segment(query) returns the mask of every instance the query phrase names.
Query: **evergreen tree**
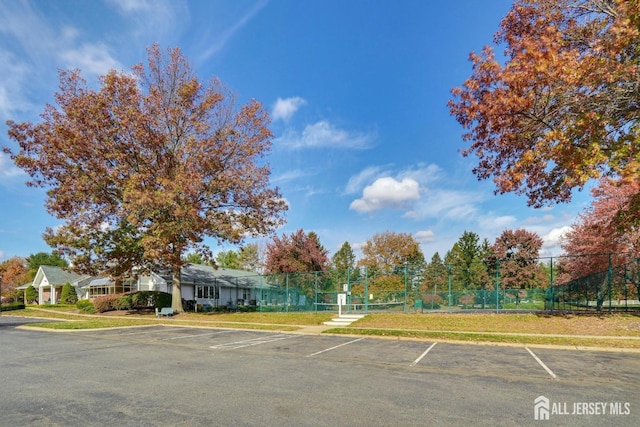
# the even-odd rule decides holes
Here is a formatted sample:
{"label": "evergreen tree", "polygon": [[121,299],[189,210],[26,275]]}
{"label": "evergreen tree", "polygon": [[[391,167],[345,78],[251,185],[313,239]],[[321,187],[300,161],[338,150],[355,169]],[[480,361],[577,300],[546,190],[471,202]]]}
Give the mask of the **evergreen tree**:
{"label": "evergreen tree", "polygon": [[77,294],[75,290],[71,284],[66,282],[64,286],[63,286],[60,298],[60,302],[64,304],[73,304],[77,303]]}
{"label": "evergreen tree", "polygon": [[29,285],[27,288],[25,293],[26,303],[31,304],[36,301],[37,301],[39,297],[39,293],[38,292],[33,285]]}

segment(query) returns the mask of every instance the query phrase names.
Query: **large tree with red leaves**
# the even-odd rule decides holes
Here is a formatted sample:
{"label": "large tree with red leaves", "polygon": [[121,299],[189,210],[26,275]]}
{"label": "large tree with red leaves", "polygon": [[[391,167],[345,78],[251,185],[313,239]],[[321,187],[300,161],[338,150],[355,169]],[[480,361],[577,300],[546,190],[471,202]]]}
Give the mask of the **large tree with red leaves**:
{"label": "large tree with red leaves", "polygon": [[499,274],[500,280],[504,288],[513,289],[525,289],[541,287],[544,283],[544,275],[541,269],[538,261],[539,253],[543,243],[542,239],[535,233],[522,229],[516,230],[506,230],[499,236],[491,247],[491,252],[497,263],[496,265],[499,270]]}
{"label": "large tree with red leaves", "polygon": [[322,246],[316,233],[312,232],[306,234],[300,229],[290,235],[283,234],[282,237],[274,236],[272,241],[267,243],[265,269],[267,273],[280,273],[313,272],[323,271],[328,268],[330,261],[328,255],[328,251]]}
{"label": "large tree with red leaves", "polygon": [[591,274],[607,270],[611,264],[618,265],[640,257],[640,228],[619,227],[617,212],[625,208],[633,197],[640,192],[640,182],[631,183],[626,185],[620,185],[608,179],[602,179],[597,187],[591,190],[594,198],[590,207],[581,213],[573,224],[571,231],[564,236],[561,244],[566,256],[562,260],[562,269],[565,273],[563,280],[575,279]]}
{"label": "large tree with red leaves", "polygon": [[[502,21],[495,38],[496,45],[505,46],[504,59],[496,55],[491,47],[485,48],[480,54],[472,53],[473,73],[463,86],[453,89],[454,98],[449,103],[450,112],[466,130],[464,138],[472,144],[463,151],[464,155],[475,154],[480,161],[473,171],[481,179],[493,178],[499,193],[512,192],[526,194],[531,205],[540,206],[549,202],[568,201],[574,188],[581,188],[591,179],[608,175],[622,178],[622,183],[637,182],[640,170],[640,0],[516,0],[511,10]],[[623,214],[627,225],[640,222],[640,195],[636,194],[634,201]]]}
{"label": "large tree with red leaves", "polygon": [[47,210],[66,222],[61,228],[47,231],[46,242],[70,257],[76,269],[87,272],[105,271],[118,278],[130,270],[155,264],[172,269],[173,309],[181,311],[180,269],[184,262],[182,255],[189,249],[206,250],[202,242],[205,237],[237,244],[247,236],[268,234],[283,222],[281,215],[286,208],[277,188],[269,188],[269,166],[262,160],[272,145],[268,114],[256,100],[237,108],[232,94],[217,80],[202,84],[179,49],[169,49],[165,55],[155,44],[148,51],[148,64],[134,66],[131,73],[112,71],[101,78],[99,90],[89,89],[78,71],[60,72],[60,90],[55,96],[57,106],[47,104],[40,123],[8,123],[10,137],[19,143],[20,151],[11,154],[16,164],[32,177],[29,185],[48,188]]}

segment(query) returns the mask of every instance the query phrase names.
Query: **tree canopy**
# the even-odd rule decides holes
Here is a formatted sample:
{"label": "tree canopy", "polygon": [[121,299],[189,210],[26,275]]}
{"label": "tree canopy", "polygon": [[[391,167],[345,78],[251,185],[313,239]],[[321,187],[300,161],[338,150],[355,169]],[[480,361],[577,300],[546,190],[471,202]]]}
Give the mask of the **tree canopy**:
{"label": "tree canopy", "polygon": [[64,268],[68,267],[68,262],[55,252],[51,253],[40,252],[35,254],[32,254],[26,258],[27,267],[32,280],[35,276],[40,266],[44,265],[49,266],[55,266]]}
{"label": "tree canopy", "polygon": [[263,269],[263,256],[264,250],[260,247],[258,243],[250,243],[240,248],[238,256],[238,261],[239,267],[243,270],[257,273],[261,273]]}
{"label": "tree canopy", "polygon": [[60,90],[55,96],[56,105],[46,105],[40,123],[8,123],[10,138],[18,142],[20,151],[11,154],[16,164],[31,176],[28,185],[47,188],[47,210],[64,221],[63,227],[48,230],[44,240],[70,258],[76,271],[103,272],[119,278],[136,268],[158,265],[173,269],[173,308],[181,312],[180,268],[185,261],[182,256],[190,249],[202,249],[203,238],[209,237],[221,242],[240,243],[245,237],[268,234],[281,224],[286,205],[277,188],[269,188],[270,167],[262,160],[271,147],[268,112],[255,99],[238,108],[230,91],[214,78],[206,84],[201,83],[178,48],[168,49],[166,55],[155,45],[148,49],[147,67],[139,63],[128,73],[113,70],[101,77],[98,90],[89,89],[78,71],[60,71]]}
{"label": "tree canopy", "polygon": [[376,234],[362,246],[362,258],[358,261],[358,265],[370,269],[374,269],[384,274],[387,274],[404,265],[420,269],[425,267],[426,264],[425,259],[419,244],[411,234],[386,231],[386,232]]}
{"label": "tree canopy", "polygon": [[543,284],[544,276],[538,262],[539,252],[544,241],[535,233],[522,229],[517,230],[505,230],[497,237],[495,242],[491,249],[492,255],[496,260],[500,275],[500,281],[505,288],[516,289],[521,289],[539,287]]}
{"label": "tree canopy", "polygon": [[324,271],[329,264],[328,252],[320,243],[317,235],[313,231],[306,234],[300,229],[290,235],[283,234],[282,237],[274,236],[272,242],[267,243],[265,269],[267,273],[283,273],[306,272]]}
{"label": "tree canopy", "polygon": [[[624,182],[637,181],[640,174],[640,78],[640,0],[516,0],[510,11],[502,21],[494,39],[496,45],[504,46],[504,60],[488,46],[480,54],[472,53],[473,73],[463,86],[452,90],[454,97],[449,103],[450,112],[465,129],[464,139],[472,142],[463,155],[475,154],[480,161],[473,171],[481,180],[493,177],[498,193],[514,192],[528,195],[530,205],[538,207],[548,203],[570,200],[573,188],[581,188],[591,179],[607,175],[616,176]],[[640,204],[636,195],[633,216],[638,221]]]}
{"label": "tree canopy", "polygon": [[240,267],[239,260],[239,256],[237,252],[233,250],[229,250],[227,251],[223,251],[219,252],[215,259],[215,261],[218,267],[232,269],[239,269]]}
{"label": "tree canopy", "polygon": [[592,190],[593,200],[590,206],[581,213],[572,225],[571,230],[565,235],[561,244],[566,256],[562,260],[562,269],[569,275],[565,279],[575,279],[589,274],[603,271],[607,269],[610,261],[616,264],[624,262],[630,258],[640,257],[640,229],[618,227],[617,214],[620,206],[626,205],[631,197],[640,193],[640,182],[624,186],[617,185],[608,179],[604,178],[600,181],[599,185]]}

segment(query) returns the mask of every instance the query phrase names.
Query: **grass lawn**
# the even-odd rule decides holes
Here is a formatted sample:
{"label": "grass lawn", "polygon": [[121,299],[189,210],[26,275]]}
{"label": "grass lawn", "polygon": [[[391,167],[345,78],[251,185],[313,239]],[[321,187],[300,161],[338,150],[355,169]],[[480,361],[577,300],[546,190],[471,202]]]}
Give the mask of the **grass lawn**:
{"label": "grass lawn", "polygon": [[[569,315],[476,313],[472,314],[454,313],[409,314],[399,313],[372,313],[348,327],[330,329],[324,332],[343,334],[447,340],[504,343],[537,344],[595,347],[640,348],[640,316],[619,314],[609,315]],[[191,326],[293,331],[312,325],[319,325],[337,315],[330,313],[217,313],[213,314],[197,313],[184,313],[168,318],[156,318],[153,313],[111,312],[100,315],[80,314],[73,306],[63,307],[56,306],[43,309],[28,306],[25,310],[14,310],[11,315],[59,319],[63,322],[36,324],[41,327],[56,329],[80,329],[165,324]]]}

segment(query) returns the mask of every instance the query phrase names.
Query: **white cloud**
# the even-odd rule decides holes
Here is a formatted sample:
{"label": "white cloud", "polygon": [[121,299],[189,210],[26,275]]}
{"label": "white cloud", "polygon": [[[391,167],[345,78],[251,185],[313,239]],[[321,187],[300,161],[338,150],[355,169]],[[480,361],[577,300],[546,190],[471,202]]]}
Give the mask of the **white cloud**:
{"label": "white cloud", "polygon": [[421,163],[414,167],[410,167],[398,173],[398,179],[409,178],[414,179],[422,185],[427,185],[440,179],[442,175],[442,169],[438,165],[434,164],[425,164]]}
{"label": "white cloud", "polygon": [[32,75],[32,69],[10,52],[0,50],[0,61],[3,65],[0,69],[0,117],[5,118],[11,117],[17,112],[29,110],[31,107],[24,90],[21,89],[30,81],[29,75]]}
{"label": "white cloud", "polygon": [[337,127],[328,121],[324,120],[305,127],[301,133],[291,129],[286,132],[282,137],[276,139],[276,142],[286,147],[295,149],[306,148],[329,148],[364,149],[369,148],[374,138],[374,134],[353,132],[337,128]]}
{"label": "white cloud", "polygon": [[549,250],[560,247],[561,240],[568,232],[573,229],[569,226],[563,226],[563,227],[551,229],[549,232],[542,236],[543,244],[543,249]]}
{"label": "white cloud", "polygon": [[483,200],[483,196],[478,193],[463,191],[437,188],[426,192],[424,198],[415,206],[415,210],[407,213],[406,216],[417,219],[431,218],[446,219],[462,219],[468,221],[477,217],[478,211],[477,205]]}
{"label": "white cloud", "polygon": [[151,3],[147,0],[110,0],[110,3],[114,4],[122,13],[141,12],[146,12],[151,11],[153,7]]}
{"label": "white cloud", "polygon": [[125,27],[128,40],[137,39],[141,45],[149,45],[153,41],[164,45],[166,40],[175,40],[176,35],[182,32],[183,28],[188,26],[190,22],[189,10],[186,3],[172,0],[109,0],[116,10],[129,24]]}
{"label": "white cloud", "polygon": [[230,39],[239,31],[268,4],[268,0],[261,0],[257,2],[245,13],[221,34],[216,40],[209,44],[209,48],[203,50],[199,56],[197,61],[201,62],[205,61],[212,56],[221,51]]}
{"label": "white cloud", "polygon": [[286,99],[278,98],[272,108],[272,116],[274,121],[279,120],[287,121],[296,113],[299,108],[307,103],[303,98],[299,97],[291,97]]}
{"label": "white cloud", "polygon": [[300,178],[308,176],[315,175],[315,173],[309,169],[304,170],[300,169],[292,169],[276,176],[271,179],[271,182],[283,182],[294,181]]}
{"label": "white cloud", "polygon": [[110,70],[114,69],[119,70],[123,69],[122,65],[110,55],[108,46],[101,44],[83,44],[77,48],[69,49],[61,53],[60,56],[66,63],[69,68],[77,68],[85,72],[89,72],[95,75],[104,75]]}
{"label": "white cloud", "polygon": [[[24,173],[23,171],[14,165],[9,156],[3,153],[0,153],[0,176],[7,178],[23,175]],[[1,181],[5,183],[5,180]]]}
{"label": "white cloud", "polygon": [[360,172],[356,175],[350,177],[344,191],[345,194],[353,194],[359,192],[364,187],[366,183],[371,181],[375,178],[385,173],[380,167],[376,166],[371,166],[366,168]]}
{"label": "white cloud", "polygon": [[509,215],[496,216],[490,213],[481,216],[478,220],[478,222],[482,230],[483,230],[488,234],[493,234],[490,232],[502,231],[507,229],[514,228],[517,221],[517,217]]}
{"label": "white cloud", "polygon": [[429,230],[423,230],[415,233],[414,238],[420,243],[427,243],[432,242],[435,240],[435,236],[433,231]]}
{"label": "white cloud", "polygon": [[354,200],[350,205],[350,209],[363,213],[371,212],[387,208],[395,208],[399,209],[406,208],[409,203],[420,198],[420,187],[418,182],[412,179],[408,178],[398,181],[390,177],[378,178],[373,184],[364,188],[362,198]]}

